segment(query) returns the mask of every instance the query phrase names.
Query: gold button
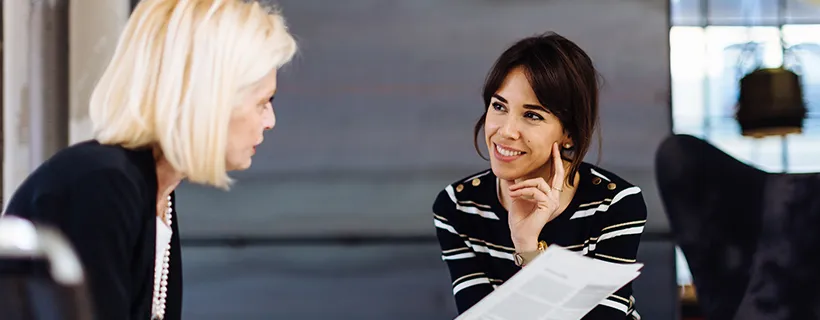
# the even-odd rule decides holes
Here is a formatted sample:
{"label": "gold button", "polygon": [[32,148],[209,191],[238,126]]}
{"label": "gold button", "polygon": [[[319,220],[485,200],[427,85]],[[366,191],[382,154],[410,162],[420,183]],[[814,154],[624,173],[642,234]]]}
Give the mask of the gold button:
{"label": "gold button", "polygon": [[475,179],[473,179],[472,182],[471,182],[473,186],[478,186],[480,184],[480,180],[477,178]]}
{"label": "gold button", "polygon": [[460,184],[456,187],[456,191],[459,192],[460,192],[463,190],[464,186],[461,184]]}
{"label": "gold button", "polygon": [[616,188],[616,184],[614,183],[609,183],[607,186],[608,189],[610,190],[614,190]]}
{"label": "gold button", "polygon": [[592,181],[593,184],[596,185],[600,184],[602,180],[600,177],[594,177]]}

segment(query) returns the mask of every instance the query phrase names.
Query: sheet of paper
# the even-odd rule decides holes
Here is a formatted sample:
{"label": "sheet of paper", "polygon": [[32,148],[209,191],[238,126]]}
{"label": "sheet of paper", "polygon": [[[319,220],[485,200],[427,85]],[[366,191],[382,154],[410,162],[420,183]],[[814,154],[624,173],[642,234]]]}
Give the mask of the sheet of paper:
{"label": "sheet of paper", "polygon": [[579,320],[607,297],[639,276],[643,264],[638,263],[628,264],[616,264],[590,258],[557,246],[551,246],[497,289],[455,320]]}

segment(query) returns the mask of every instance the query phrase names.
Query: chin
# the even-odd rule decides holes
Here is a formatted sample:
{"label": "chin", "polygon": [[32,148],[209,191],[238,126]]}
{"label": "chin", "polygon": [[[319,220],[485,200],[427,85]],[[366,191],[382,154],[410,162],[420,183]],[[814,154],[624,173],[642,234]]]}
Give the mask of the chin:
{"label": "chin", "polygon": [[491,168],[494,175],[500,179],[505,180],[515,180],[522,177],[526,175],[526,173],[516,169],[508,167],[508,166],[491,163]]}
{"label": "chin", "polygon": [[249,169],[252,163],[252,159],[249,159],[243,163],[231,163],[227,165],[228,170],[226,171],[243,171]]}

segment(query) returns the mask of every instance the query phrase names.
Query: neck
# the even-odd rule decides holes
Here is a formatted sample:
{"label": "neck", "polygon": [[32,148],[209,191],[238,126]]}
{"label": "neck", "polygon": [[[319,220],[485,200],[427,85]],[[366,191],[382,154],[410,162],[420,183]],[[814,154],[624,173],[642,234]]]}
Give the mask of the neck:
{"label": "neck", "polygon": [[164,201],[179,184],[183,178],[183,175],[176,170],[171,165],[156,147],[154,150],[154,156],[156,165],[156,169],[158,188],[157,201],[160,202]]}
{"label": "neck", "polygon": [[[521,182],[527,180],[541,177],[550,185],[552,184],[553,178],[555,174],[554,166],[552,161],[548,161],[543,167],[538,170],[536,170],[527,175],[510,182],[512,184]],[[564,175],[561,179],[562,183],[562,187],[567,186],[567,178],[571,164],[570,162],[562,160],[562,164],[564,168]]]}

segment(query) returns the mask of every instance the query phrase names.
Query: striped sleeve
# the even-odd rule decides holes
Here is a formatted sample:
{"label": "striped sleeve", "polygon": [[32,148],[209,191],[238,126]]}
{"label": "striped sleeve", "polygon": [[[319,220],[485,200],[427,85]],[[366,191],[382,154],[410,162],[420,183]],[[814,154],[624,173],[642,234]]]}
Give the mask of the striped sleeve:
{"label": "striped sleeve", "polygon": [[[601,230],[595,245],[594,258],[615,263],[635,263],[638,249],[647,217],[647,209],[640,189],[633,186],[620,191],[613,198],[608,210],[601,219]],[[635,302],[632,296],[632,284],[629,283],[604,300],[586,316],[584,320],[638,319],[641,319],[635,309]]]}
{"label": "striped sleeve", "polygon": [[442,252],[441,256],[448,268],[452,283],[453,292],[458,313],[461,314],[474,305],[494,290],[488,276],[482,269],[475,252],[472,248],[467,236],[460,229],[458,224],[459,216],[455,198],[451,198],[452,193],[448,193],[446,189],[439,193],[433,205],[434,223],[437,236]]}

